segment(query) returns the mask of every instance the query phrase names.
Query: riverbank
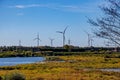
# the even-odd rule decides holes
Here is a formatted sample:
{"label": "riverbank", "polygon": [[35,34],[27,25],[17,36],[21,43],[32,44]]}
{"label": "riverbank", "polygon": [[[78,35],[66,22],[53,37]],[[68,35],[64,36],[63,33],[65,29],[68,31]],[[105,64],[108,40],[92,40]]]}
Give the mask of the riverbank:
{"label": "riverbank", "polygon": [[100,69],[119,68],[120,68],[120,58],[116,57],[108,57],[97,54],[98,55],[89,55],[65,56],[57,56],[56,60],[57,59],[60,58],[58,59],[64,60],[64,62],[52,61],[47,61],[44,63],[39,63],[39,62],[31,64],[25,64],[14,66],[10,66],[0,67],[0,76],[4,77],[7,74],[13,72],[18,72],[22,74],[26,77],[26,80],[82,80],[80,79],[85,80],[119,80],[120,78],[120,72],[106,71],[102,71],[98,69]]}

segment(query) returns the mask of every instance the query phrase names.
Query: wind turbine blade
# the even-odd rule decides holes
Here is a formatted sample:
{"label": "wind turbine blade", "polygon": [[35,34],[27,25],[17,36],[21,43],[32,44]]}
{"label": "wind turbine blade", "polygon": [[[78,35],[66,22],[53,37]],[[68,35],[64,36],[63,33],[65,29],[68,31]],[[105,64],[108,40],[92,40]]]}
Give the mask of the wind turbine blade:
{"label": "wind turbine blade", "polygon": [[65,33],[68,27],[68,26],[64,29],[64,33]]}
{"label": "wind turbine blade", "polygon": [[32,40],[34,40],[38,39],[36,38],[34,39]]}
{"label": "wind turbine blade", "polygon": [[63,33],[64,32],[58,31],[55,32],[59,33]]}
{"label": "wind turbine blade", "polygon": [[41,39],[37,39],[40,41],[41,41]]}

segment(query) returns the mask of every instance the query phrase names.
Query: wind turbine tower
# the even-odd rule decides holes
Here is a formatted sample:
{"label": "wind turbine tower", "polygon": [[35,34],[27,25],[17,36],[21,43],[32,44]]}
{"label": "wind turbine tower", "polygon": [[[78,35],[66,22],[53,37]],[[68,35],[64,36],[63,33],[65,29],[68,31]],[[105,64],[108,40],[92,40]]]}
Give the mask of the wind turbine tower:
{"label": "wind turbine tower", "polygon": [[90,34],[88,32],[87,36],[88,34],[88,47],[90,47]]}
{"label": "wind turbine tower", "polygon": [[51,47],[53,47],[53,43],[54,39],[48,38],[50,39]]}
{"label": "wind turbine tower", "polygon": [[93,40],[91,36],[88,32],[84,31],[87,35],[88,37],[88,47],[92,46],[92,42]]}
{"label": "wind turbine tower", "polygon": [[65,44],[65,40],[66,36],[65,38],[65,33],[68,27],[68,26],[62,31],[57,31],[57,33],[59,33],[63,35],[63,47]]}
{"label": "wind turbine tower", "polygon": [[21,45],[21,40],[19,40],[19,48]]}
{"label": "wind turbine tower", "polygon": [[41,41],[39,37],[39,33],[38,33],[36,38],[34,40],[38,41],[37,42],[37,47],[39,47],[39,41]]}
{"label": "wind turbine tower", "polygon": [[69,38],[68,43],[68,45],[71,45],[71,40]]}
{"label": "wind turbine tower", "polygon": [[93,46],[93,43],[94,41],[91,35],[90,39],[90,43],[92,44],[89,45]]}

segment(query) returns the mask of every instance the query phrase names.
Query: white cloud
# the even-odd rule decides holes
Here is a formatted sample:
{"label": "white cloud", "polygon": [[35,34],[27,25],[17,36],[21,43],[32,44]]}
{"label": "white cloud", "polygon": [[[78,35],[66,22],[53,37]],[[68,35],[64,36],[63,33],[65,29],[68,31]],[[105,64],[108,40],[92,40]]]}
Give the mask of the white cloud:
{"label": "white cloud", "polygon": [[13,7],[18,8],[20,8],[21,9],[26,7],[23,5],[17,5]]}
{"label": "white cloud", "polygon": [[9,6],[11,8],[15,8],[22,9],[26,8],[39,7],[48,7],[48,5],[47,4],[43,5],[45,4],[31,4],[29,5],[21,5]]}
{"label": "white cloud", "polygon": [[60,7],[66,8],[75,9],[80,8],[78,6],[68,5],[64,5],[66,6],[62,6]]}
{"label": "white cloud", "polygon": [[47,8],[57,10],[64,11],[75,12],[79,12],[88,13],[97,12],[98,10],[98,6],[102,3],[104,2],[101,1],[96,1],[98,2],[94,2],[82,4],[77,5],[79,4],[75,5],[67,5],[53,4],[33,4],[25,5],[21,5],[9,6],[12,8],[22,9],[29,8],[37,8],[35,7],[42,8]]}

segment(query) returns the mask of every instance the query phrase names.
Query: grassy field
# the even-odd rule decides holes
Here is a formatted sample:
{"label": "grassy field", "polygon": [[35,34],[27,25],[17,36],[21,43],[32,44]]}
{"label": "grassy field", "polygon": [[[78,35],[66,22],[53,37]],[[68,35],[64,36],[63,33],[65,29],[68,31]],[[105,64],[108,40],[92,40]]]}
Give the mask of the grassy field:
{"label": "grassy field", "polygon": [[[0,74],[3,78],[8,74],[15,73],[15,72],[23,74],[26,78],[26,80],[120,80],[120,72],[111,72],[101,71],[98,69],[105,68],[120,68],[120,57],[119,59],[120,54],[87,54],[86,55],[68,56],[63,56],[47,57],[48,60],[50,59],[50,61],[44,61],[46,62],[40,63],[28,64],[13,66],[0,67]],[[62,62],[57,61],[59,60],[62,60]]]}

